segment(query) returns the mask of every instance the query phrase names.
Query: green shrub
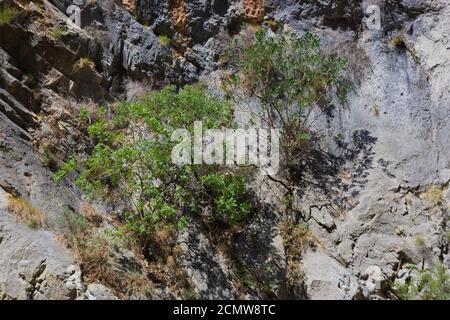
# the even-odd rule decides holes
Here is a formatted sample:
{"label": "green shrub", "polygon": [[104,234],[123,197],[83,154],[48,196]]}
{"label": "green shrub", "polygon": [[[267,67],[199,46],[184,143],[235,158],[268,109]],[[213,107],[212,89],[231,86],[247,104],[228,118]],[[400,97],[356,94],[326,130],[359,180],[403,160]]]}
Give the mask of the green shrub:
{"label": "green shrub", "polygon": [[311,136],[309,126],[315,121],[310,119],[314,113],[314,109],[327,110],[335,93],[342,103],[346,101],[347,93],[350,87],[350,82],[343,78],[342,73],[347,64],[346,60],[341,58],[324,56],[321,51],[320,38],[308,32],[300,38],[291,32],[273,36],[264,30],[256,33],[256,40],[248,46],[242,49],[233,50],[227,55],[238,71],[237,76],[231,77],[232,86],[244,88],[246,93],[259,99],[262,109],[259,116],[270,128],[282,128],[282,145],[286,158],[287,164],[299,162],[298,156],[309,142]]}
{"label": "green shrub", "polygon": [[112,198],[115,194],[128,205],[124,218],[126,225],[119,233],[145,247],[149,244],[153,231],[161,224],[169,224],[184,227],[187,222],[186,214],[198,212],[204,208],[212,208],[217,219],[231,225],[242,221],[249,213],[250,204],[245,201],[246,193],[243,178],[223,173],[220,168],[213,166],[189,165],[181,167],[173,165],[171,157],[175,142],[171,141],[172,132],[179,128],[185,128],[192,132],[194,121],[203,119],[204,130],[232,125],[231,108],[229,103],[215,98],[199,87],[188,86],[178,91],[171,85],[160,91],[148,94],[141,101],[123,102],[115,106],[112,117],[108,118],[104,112],[100,111],[95,122],[88,126],[87,132],[92,141],[92,148],[87,159],[70,158],[55,174],[55,179],[60,180],[70,172],[79,172],[76,182],[87,194],[107,195]]}
{"label": "green shrub", "polygon": [[158,36],[159,41],[161,46],[165,48],[169,47],[171,43],[171,39],[167,36],[165,35],[162,35]]}
{"label": "green shrub", "polygon": [[64,28],[60,26],[53,26],[51,29],[50,33],[53,38],[57,40],[61,40],[63,36],[64,36],[66,32]]}
{"label": "green shrub", "polygon": [[249,216],[251,207],[250,203],[246,199],[248,199],[245,181],[242,177],[221,173],[213,173],[201,177],[201,182],[210,192],[214,199],[213,206],[213,214],[218,218],[231,225],[236,224],[244,220]]}
{"label": "green shrub", "polygon": [[391,44],[394,48],[405,49],[407,48],[406,41],[406,39],[404,35],[402,34],[397,34],[395,35],[394,35],[391,41]]}
{"label": "green shrub", "polygon": [[18,13],[16,9],[8,5],[5,5],[0,8],[0,26],[4,25],[8,25],[17,17]]}
{"label": "green shrub", "polygon": [[450,299],[450,276],[448,270],[444,264],[440,262],[437,262],[432,269],[426,269],[420,270],[413,266],[411,268],[417,271],[418,275],[415,277],[407,279],[406,283],[401,283],[398,281],[394,282],[393,288],[400,299],[405,300],[446,300]]}

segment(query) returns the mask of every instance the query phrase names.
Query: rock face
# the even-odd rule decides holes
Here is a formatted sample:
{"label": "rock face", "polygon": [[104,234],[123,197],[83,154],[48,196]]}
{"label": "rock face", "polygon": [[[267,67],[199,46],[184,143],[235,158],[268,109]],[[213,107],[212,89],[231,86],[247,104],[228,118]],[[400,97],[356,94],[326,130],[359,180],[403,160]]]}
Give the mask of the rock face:
{"label": "rock face", "polygon": [[5,192],[0,188],[0,299],[28,299],[32,300],[53,299],[75,299],[82,295],[83,288],[80,269],[73,264],[73,260],[61,244],[56,241],[53,234],[47,231],[31,231],[27,226],[18,224],[10,213],[5,209]]}
{"label": "rock face", "polygon": [[[449,82],[448,73],[450,52],[449,45],[444,36],[448,31],[449,10],[443,3],[406,2],[406,9],[395,8],[394,14],[405,25],[399,25],[394,33],[405,34],[406,49],[393,48],[392,43],[382,35],[386,30],[365,30],[355,39],[353,34],[349,40],[359,48],[364,48],[359,57],[366,54],[370,68],[363,72],[357,92],[351,95],[348,106],[336,109],[333,115],[322,127],[328,131],[330,140],[336,140],[338,145],[328,146],[336,156],[350,150],[359,152],[339,170],[340,178],[327,186],[328,190],[341,189],[343,197],[337,201],[330,191],[320,203],[308,194],[303,204],[326,206],[325,213],[337,225],[336,229],[330,232],[320,220],[315,222],[327,254],[350,270],[352,279],[361,281],[368,269],[374,266],[382,271],[376,277],[384,280],[393,279],[406,262],[431,264],[439,257],[448,262],[448,240],[445,235],[448,231],[448,200],[443,198],[431,200],[430,193],[434,190],[443,195],[448,188],[450,152],[445,132],[449,130],[447,120],[450,116],[449,91],[441,84]],[[339,31],[327,31],[326,37],[337,38]],[[313,263],[316,258],[305,256],[304,263]],[[426,240],[422,245],[418,244],[417,238]],[[364,135],[355,136],[355,132],[365,132]],[[388,22],[385,27],[389,30],[390,26]],[[341,150],[341,144],[347,146]],[[312,288],[311,295],[316,293]]]}
{"label": "rock face", "polygon": [[87,288],[86,295],[88,300],[117,300],[117,298],[110,289],[100,284],[90,284]]}
{"label": "rock face", "polygon": [[[446,0],[359,1],[339,0],[314,1],[246,0],[126,0],[122,6],[113,1],[81,1],[82,25],[65,24],[68,1],[42,0],[25,9],[19,2],[10,2],[20,13],[13,23],[0,26],[0,299],[116,299],[117,295],[102,284],[86,282],[75,260],[55,237],[60,231],[58,220],[65,206],[78,211],[82,202],[81,192],[75,186],[53,183],[51,169],[56,167],[67,150],[73,150],[78,138],[68,118],[83,103],[95,102],[108,105],[124,97],[138,96],[143,89],[159,88],[166,83],[181,85],[203,79],[220,93],[214,81],[221,72],[220,54],[225,40],[240,33],[244,23],[260,23],[294,30],[299,33],[312,30],[323,39],[325,53],[342,55],[349,60],[348,75],[354,87],[345,106],[335,106],[330,114],[320,116],[314,126],[322,137],[315,168],[295,202],[318,244],[305,249],[298,261],[303,291],[295,294],[286,286],[288,276],[286,261],[289,254],[279,229],[280,215],[277,211],[259,214],[235,238],[232,258],[228,258],[197,221],[193,221],[190,230],[177,235],[183,254],[182,264],[194,287],[196,297],[208,299],[257,298],[351,299],[378,299],[393,298],[387,289],[389,282],[403,276],[407,262],[429,266],[439,259],[449,268],[450,145],[448,135],[450,128],[450,8]],[[18,222],[6,208],[6,194],[25,198],[46,215],[45,230],[33,230]],[[381,29],[368,27],[369,5],[380,6]],[[267,203],[277,209],[276,184],[269,184],[265,191]],[[48,140],[67,136],[71,138],[58,144],[56,150],[49,149]],[[169,38],[170,45],[164,44],[162,36]]]}

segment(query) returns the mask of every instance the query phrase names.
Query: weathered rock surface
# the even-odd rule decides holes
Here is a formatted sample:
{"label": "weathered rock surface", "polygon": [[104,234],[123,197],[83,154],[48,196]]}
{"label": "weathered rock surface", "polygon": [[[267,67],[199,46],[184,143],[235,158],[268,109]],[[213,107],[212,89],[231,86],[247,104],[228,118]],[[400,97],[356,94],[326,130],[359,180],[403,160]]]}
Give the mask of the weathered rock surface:
{"label": "weathered rock surface", "polygon": [[31,230],[25,225],[18,224],[13,216],[5,209],[5,192],[0,187],[0,299],[29,299],[33,300],[52,299],[75,299],[81,296],[84,288],[81,282],[81,273],[77,267],[73,265],[74,261],[62,245],[55,238],[54,234],[47,231]]}
{"label": "weathered rock surface", "polygon": [[91,284],[87,286],[86,295],[88,300],[117,300],[117,298],[110,289],[100,284]]}
{"label": "weathered rock surface", "polygon": [[[446,0],[359,1],[339,0],[316,1],[178,0],[171,1],[149,0],[125,1],[126,11],[113,1],[86,2],[82,6],[82,27],[66,26],[64,14],[68,1],[37,2],[29,11],[14,2],[21,13],[16,23],[0,27],[0,299],[115,299],[115,294],[103,285],[83,283],[83,275],[71,256],[55,238],[59,217],[65,205],[78,212],[82,200],[80,192],[73,186],[53,183],[50,169],[45,168],[36,153],[43,153],[46,139],[63,137],[62,132],[72,131],[67,119],[68,111],[89,100],[108,104],[124,96],[138,96],[131,87],[152,88],[169,82],[180,85],[202,79],[214,86],[210,72],[218,68],[223,40],[240,32],[242,22],[275,21],[278,26],[285,25],[298,32],[313,31],[320,35],[328,53],[339,53],[349,60],[348,76],[355,82],[348,103],[343,106],[336,105],[331,114],[319,118],[315,126],[323,137],[315,164],[320,164],[310,172],[311,184],[303,185],[296,204],[320,245],[305,251],[300,260],[306,291],[304,296],[294,298],[327,299],[392,298],[385,290],[390,280],[405,277],[405,263],[432,265],[438,258],[449,267],[450,145],[448,135],[450,127],[450,8]],[[286,279],[286,252],[278,229],[279,213],[275,209],[272,215],[258,215],[236,238],[233,257],[252,279],[265,287],[240,293],[234,262],[227,259],[196,222],[177,238],[183,249],[183,263],[199,298],[292,298],[284,286]],[[46,230],[33,230],[18,222],[4,207],[5,193],[23,196],[46,215]],[[381,30],[369,29],[365,23],[367,5],[378,4],[382,10]],[[75,133],[71,132],[72,141],[60,141],[53,164],[77,143]],[[267,202],[278,208],[274,185],[267,187]],[[80,69],[73,68],[81,58],[88,58],[94,66]],[[394,47],[391,40],[396,34],[402,37],[405,46]],[[66,28],[62,36],[52,36],[49,31],[56,26]],[[171,44],[166,48],[157,36],[168,36]]]}

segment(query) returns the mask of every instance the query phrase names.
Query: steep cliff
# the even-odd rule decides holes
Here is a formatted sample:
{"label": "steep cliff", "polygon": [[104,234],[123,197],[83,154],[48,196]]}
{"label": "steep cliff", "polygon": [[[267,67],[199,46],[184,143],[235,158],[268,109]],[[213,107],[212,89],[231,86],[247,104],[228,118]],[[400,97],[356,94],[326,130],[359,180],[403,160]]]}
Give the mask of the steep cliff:
{"label": "steep cliff", "polygon": [[[81,24],[67,23],[66,10],[73,2],[54,0],[23,1],[3,0],[1,8],[13,8],[12,18],[0,23],[0,271],[0,298],[11,299],[193,298],[397,299],[391,287],[392,281],[406,279],[412,271],[407,264],[431,267],[439,261],[449,268],[450,145],[448,135],[450,128],[450,7],[447,0],[352,1],[348,0],[307,1],[181,0],[73,1],[81,10]],[[146,256],[123,244],[111,243],[107,232],[120,223],[123,206],[120,202],[87,199],[69,178],[60,184],[53,181],[52,174],[73,151],[85,155],[87,146],[76,119],[82,105],[96,110],[102,104],[109,111],[110,106],[121,99],[134,99],[146,91],[160,89],[166,84],[184,85],[201,82],[219,96],[224,96],[221,80],[228,72],[222,53],[233,38],[243,42],[249,29],[262,27],[276,31],[291,29],[300,34],[309,31],[320,36],[325,54],[337,54],[348,59],[347,77],[354,83],[347,101],[318,116],[313,128],[321,137],[317,151],[308,157],[305,175],[293,200],[296,214],[289,216],[296,224],[307,225],[307,232],[287,225],[279,196],[284,188],[278,182],[255,177],[253,187],[270,210],[263,210],[224,243],[197,219],[190,219],[188,227],[180,231],[160,230],[154,256]],[[87,217],[87,231],[80,233],[84,240],[99,237],[100,254],[90,258],[105,266],[102,272],[92,271],[80,246],[69,239],[74,230],[60,219],[76,213]],[[381,28],[370,28],[367,8],[373,4],[380,9]],[[46,217],[40,228],[29,219],[38,212]],[[16,212],[25,210],[30,213],[23,218]]]}

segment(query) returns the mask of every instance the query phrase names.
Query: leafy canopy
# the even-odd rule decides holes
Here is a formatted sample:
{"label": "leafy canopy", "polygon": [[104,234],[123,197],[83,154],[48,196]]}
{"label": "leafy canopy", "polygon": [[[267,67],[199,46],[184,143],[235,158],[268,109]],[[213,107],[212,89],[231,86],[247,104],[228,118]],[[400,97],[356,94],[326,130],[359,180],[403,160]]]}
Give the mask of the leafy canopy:
{"label": "leafy canopy", "polygon": [[69,172],[78,171],[76,183],[89,194],[116,195],[128,206],[124,217],[127,226],[121,231],[143,244],[147,244],[153,231],[161,223],[167,223],[182,227],[187,224],[187,214],[209,210],[217,221],[225,224],[232,225],[240,222],[248,216],[250,209],[244,179],[229,172],[214,166],[191,165],[182,167],[173,165],[171,159],[171,152],[176,142],[170,140],[173,130],[184,127],[192,133],[194,121],[203,120],[204,130],[232,125],[231,107],[228,102],[215,98],[198,86],[187,86],[178,91],[171,85],[160,91],[148,94],[140,101],[118,103],[113,112],[113,116],[108,118],[104,109],[100,109],[95,117],[88,116],[84,108],[80,114],[82,122],[93,118],[97,120],[87,127],[87,132],[92,142],[92,148],[85,160],[72,156],[55,174],[55,180],[62,180]]}

